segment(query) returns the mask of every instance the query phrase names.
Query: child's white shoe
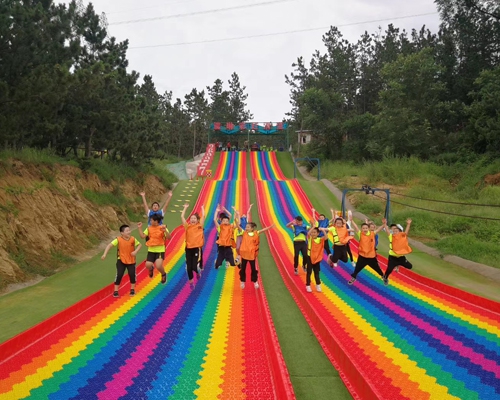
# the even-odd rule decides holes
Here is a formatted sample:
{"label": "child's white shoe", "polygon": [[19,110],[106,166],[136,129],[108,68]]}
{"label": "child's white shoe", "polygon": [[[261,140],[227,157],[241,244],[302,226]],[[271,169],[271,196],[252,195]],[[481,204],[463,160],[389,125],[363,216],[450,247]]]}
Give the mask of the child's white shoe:
{"label": "child's white shoe", "polygon": [[306,286],[306,292],[307,292],[311,293],[312,291],[311,286]]}

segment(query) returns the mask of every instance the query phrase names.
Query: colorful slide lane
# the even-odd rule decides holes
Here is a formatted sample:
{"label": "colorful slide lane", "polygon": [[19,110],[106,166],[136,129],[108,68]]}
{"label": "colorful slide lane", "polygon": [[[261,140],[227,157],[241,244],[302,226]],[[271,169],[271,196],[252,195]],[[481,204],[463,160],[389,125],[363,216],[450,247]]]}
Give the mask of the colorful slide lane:
{"label": "colorful slide lane", "polygon": [[[168,245],[165,267],[168,273],[168,283],[161,286],[159,273],[150,280],[142,264],[138,269],[137,293],[135,297],[123,296],[117,299],[111,298],[111,285],[33,328],[0,345],[0,399],[32,398],[37,399],[189,399],[193,398],[216,399],[272,399],[295,398],[277,340],[263,289],[256,290],[252,287],[240,290],[238,271],[235,267],[214,269],[216,233],[212,219],[218,202],[227,206],[248,207],[248,182],[244,180],[206,181],[195,207],[197,211],[203,203],[207,212],[204,258],[205,269],[193,290],[189,287],[185,270],[184,247],[184,231],[182,227],[176,228]],[[242,178],[229,170],[236,160],[228,156],[219,166],[217,174]],[[128,292],[129,283],[124,283],[121,293]]]}
{"label": "colorful slide lane", "polygon": [[[253,179],[267,178],[256,182],[258,205],[262,225],[276,224],[278,229],[270,230],[269,241],[281,275],[333,364],[339,371],[347,387],[355,398],[372,399],[485,399],[500,398],[500,304],[421,277],[411,271],[392,274],[390,285],[386,287],[378,276],[368,268],[361,273],[353,286],[347,284],[353,268],[348,262],[332,270],[324,260],[321,265],[322,293],[306,293],[305,288],[305,274],[301,271],[298,277],[293,274],[293,258],[292,235],[284,226],[298,214],[310,220],[311,203],[296,180],[283,181],[276,178],[282,177],[274,153],[251,157]],[[382,269],[387,261],[381,257]]]}

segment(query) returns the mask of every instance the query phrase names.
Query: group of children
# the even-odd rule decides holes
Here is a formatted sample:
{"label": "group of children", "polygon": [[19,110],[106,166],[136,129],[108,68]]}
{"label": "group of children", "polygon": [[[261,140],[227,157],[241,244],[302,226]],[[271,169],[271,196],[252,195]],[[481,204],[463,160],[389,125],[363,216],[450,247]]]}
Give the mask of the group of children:
{"label": "group of children", "polygon": [[[239,266],[240,274],[241,288],[245,288],[247,264],[251,267],[251,281],[256,289],[259,289],[256,261],[259,250],[260,234],[274,225],[258,230],[257,225],[250,221],[251,204],[246,214],[240,214],[239,210],[235,210],[234,222],[230,222],[232,215],[226,208],[222,208],[218,204],[214,218],[214,223],[217,229],[217,258],[215,262],[215,269],[219,268],[225,260],[227,266]],[[142,222],[138,223],[140,237],[146,240],[147,251],[146,266],[150,279],[154,276],[155,267],[161,275],[161,283],[165,284],[167,280],[167,274],[162,264],[165,257],[165,243],[171,236],[169,231],[163,223],[164,214],[172,196],[172,192],[168,193],[166,202],[161,209],[158,202],[154,202],[150,209],[147,204],[144,192],[140,193],[148,220],[148,227],[142,232]],[[190,287],[194,288],[194,276],[200,278],[203,270],[203,247],[205,243],[204,232],[205,210],[202,204],[201,209],[201,215],[194,213],[186,220],[185,214],[190,203],[186,203],[181,213],[181,219],[185,232],[185,246],[186,270]],[[131,285],[130,296],[135,296],[136,272],[136,256],[141,247],[140,242],[131,235],[131,228],[127,225],[122,225],[119,230],[121,235],[114,239],[106,248],[101,258],[104,260],[112,247],[117,247],[117,255],[116,272],[113,296],[119,298],[119,286],[126,270],[128,273]],[[234,257],[233,250],[236,250],[237,258]]]}
{"label": "group of children", "polygon": [[[317,291],[321,293],[320,264],[326,251],[328,263],[333,268],[337,267],[339,261],[346,263],[349,257],[351,264],[355,268],[348,283],[351,286],[356,280],[358,275],[366,266],[370,266],[383,280],[386,286],[389,282],[389,277],[395,268],[402,266],[408,269],[412,269],[412,264],[406,259],[406,255],[413,252],[408,243],[408,235],[412,220],[408,218],[406,230],[399,224],[392,224],[388,228],[386,219],[382,219],[383,225],[377,228],[373,222],[366,221],[362,224],[360,229],[352,219],[352,215],[349,211],[349,221],[344,220],[331,209],[332,217],[332,222],[326,218],[324,214],[320,214],[316,220],[316,210],[312,208],[312,216],[311,225],[304,225],[303,218],[299,215],[285,226],[293,230],[294,258],[294,273],[298,276],[298,266],[299,256],[302,255],[302,267],[306,275],[306,291],[311,293],[311,276],[314,272]],[[385,274],[380,267],[377,257],[378,235],[382,230],[386,231],[389,237],[389,255],[387,268]],[[358,260],[354,263],[349,244],[356,232],[358,239]],[[333,242],[333,253],[331,252],[328,237],[331,232]]]}
{"label": "group of children", "polygon": [[[302,268],[306,275],[306,291],[311,293],[311,276],[314,272],[316,291],[321,292],[320,264],[326,251],[328,263],[332,268],[337,267],[339,260],[345,263],[349,260],[355,268],[348,283],[352,285],[364,267],[369,266],[380,275],[386,286],[392,271],[400,266],[411,269],[413,265],[404,257],[412,251],[408,244],[408,234],[412,220],[408,218],[405,232],[401,225],[393,224],[387,227],[387,221],[383,218],[383,225],[377,228],[373,222],[365,221],[359,229],[349,212],[347,221],[340,217],[331,208],[332,220],[320,213],[316,220],[316,210],[312,209],[311,225],[305,225],[302,217],[298,216],[285,226],[293,230],[294,262],[294,273],[298,276],[299,256],[302,256]],[[265,231],[271,229],[274,225],[257,230],[257,225],[251,221],[251,204],[245,215],[234,209],[234,221],[230,211],[218,204],[214,217],[214,223],[217,230],[217,258],[214,266],[216,270],[226,261],[226,267],[238,265],[241,289],[245,289],[247,265],[251,270],[251,281],[256,289],[259,289],[256,261],[259,252],[260,234]],[[161,275],[161,284],[167,283],[167,275],[162,263],[165,258],[165,242],[171,237],[168,229],[163,223],[164,214],[172,196],[170,191],[163,208],[155,201],[149,209],[144,192],[140,193],[148,220],[148,226],[142,231],[142,222],[138,223],[140,237],[146,240],[148,250],[146,262],[149,277],[153,278],[155,267]],[[186,221],[185,214],[190,204],[185,203],[181,215],[182,225],[185,230],[185,246],[186,270],[190,287],[194,288],[194,276],[200,278],[203,270],[203,247],[205,243],[204,233],[205,209],[201,205],[201,215],[194,213]],[[130,297],[135,295],[136,274],[135,270],[136,256],[141,247],[140,242],[131,235],[131,228],[127,225],[121,225],[120,236],[107,245],[102,257],[103,261],[112,247],[117,247],[117,261],[113,297],[119,297],[118,288],[126,270],[131,282]],[[384,229],[389,235],[389,255],[387,268],[385,274],[380,267],[377,258],[378,235]],[[349,243],[356,232],[359,242],[357,263],[353,258]],[[331,252],[328,239],[330,234],[333,240],[333,248]]]}

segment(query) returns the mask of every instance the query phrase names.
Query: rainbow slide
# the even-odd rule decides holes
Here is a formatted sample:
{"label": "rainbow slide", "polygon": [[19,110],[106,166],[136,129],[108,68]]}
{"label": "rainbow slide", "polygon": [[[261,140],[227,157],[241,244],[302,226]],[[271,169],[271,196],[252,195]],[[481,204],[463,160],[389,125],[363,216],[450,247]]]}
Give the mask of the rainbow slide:
{"label": "rainbow slide", "polygon": [[[255,181],[259,214],[262,225],[276,224],[276,229],[269,231],[268,240],[281,275],[305,317],[354,398],[369,399],[439,399],[500,399],[500,303],[488,300],[422,277],[408,270],[392,274],[390,285],[385,287],[380,277],[366,267],[352,287],[347,284],[354,267],[341,263],[334,269],[328,266],[325,259],[321,265],[322,293],[306,293],[305,288],[305,273],[294,276],[292,234],[284,226],[298,214],[310,221],[312,205],[297,180],[285,180],[273,153],[253,153],[250,160],[252,177]],[[381,268],[385,269],[387,260],[380,257]]]}
{"label": "rainbow slide", "polygon": [[214,180],[205,182],[194,210],[199,210],[203,203],[208,216],[205,223],[206,241],[204,249],[205,270],[193,290],[189,287],[185,270],[184,243],[184,228],[176,228],[168,245],[165,267],[168,273],[168,283],[161,286],[159,274],[150,280],[142,264],[138,269],[138,280],[135,297],[112,298],[109,286],[29,330],[0,345],[0,399],[147,399],[293,399],[294,395],[274,329],[263,287],[257,290],[252,286],[240,290],[238,271],[235,267],[214,269],[216,250],[213,217],[217,203],[244,209],[248,208],[247,153],[223,153]]}

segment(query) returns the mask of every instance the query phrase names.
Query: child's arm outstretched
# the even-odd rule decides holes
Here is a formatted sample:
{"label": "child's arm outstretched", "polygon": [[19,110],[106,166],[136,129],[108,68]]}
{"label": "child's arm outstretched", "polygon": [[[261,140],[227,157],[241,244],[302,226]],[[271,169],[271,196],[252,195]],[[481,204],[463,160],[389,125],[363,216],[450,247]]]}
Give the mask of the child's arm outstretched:
{"label": "child's arm outstretched", "polygon": [[251,209],[253,205],[253,204],[254,203],[250,204],[246,214],[247,218],[247,221],[250,222],[251,222]]}
{"label": "child's arm outstretched", "polygon": [[139,243],[139,244],[135,249],[132,253],[131,251],[131,254],[134,258],[137,255],[142,246],[143,245]]}
{"label": "child's arm outstretched", "polygon": [[312,215],[311,226],[314,227],[316,226],[317,222],[316,215],[316,211],[314,207],[311,209]]}
{"label": "child's arm outstretched", "polygon": [[235,226],[239,224],[239,217],[240,215],[238,211],[234,206],[231,206],[231,207],[233,210],[235,214],[234,218],[234,222]]}
{"label": "child's arm outstretched", "polygon": [[293,220],[286,224],[287,229],[288,228],[292,228],[293,229],[292,227],[294,227],[292,226],[297,224],[297,223],[296,219],[293,219]]}
{"label": "child's arm outstretched", "polygon": [[263,228],[257,232],[259,233],[257,234],[260,234],[268,230],[269,230],[274,227],[274,223],[269,226],[264,228]]}
{"label": "child's arm outstretched", "polygon": [[111,244],[110,242],[105,249],[103,255],[101,257],[102,261],[103,260],[106,258],[107,254],[109,251],[113,246],[112,242]]}
{"label": "child's arm outstretched", "polygon": [[383,220],[382,218],[383,229],[387,234],[389,237],[391,234],[391,232],[387,224],[387,220],[384,218]]}
{"label": "child's arm outstretched", "polygon": [[374,232],[376,233],[374,234],[377,234],[385,228],[387,221],[385,218],[383,219],[382,220],[382,225],[377,228]]}
{"label": "child's arm outstretched", "polygon": [[143,205],[144,207],[145,213],[149,218],[149,207],[147,203],[146,198],[145,192],[141,192],[140,195],[142,198]]}
{"label": "child's arm outstretched", "polygon": [[205,218],[205,211],[203,203],[201,206],[201,214],[200,223],[202,227],[204,226]]}
{"label": "child's arm outstretched", "polygon": [[181,220],[183,225],[185,225],[187,222],[185,218],[185,213],[188,207],[189,207],[189,203],[185,203],[183,209],[181,213]]}
{"label": "child's arm outstretched", "polygon": [[407,225],[405,231],[405,233],[407,236],[410,230],[410,228],[412,221],[412,219],[408,218],[406,222],[407,222]]}
{"label": "child's arm outstretched", "polygon": [[349,221],[352,223],[352,227],[354,227],[355,232],[359,232],[360,230],[356,223],[355,223],[353,219],[352,221]]}
{"label": "child's arm outstretched", "polygon": [[318,229],[324,233],[326,238],[328,238],[328,235],[330,231],[329,228],[327,228],[319,227]]}
{"label": "child's arm outstretched", "polygon": [[164,214],[170,201],[172,197],[172,191],[169,191],[167,195],[167,198],[164,205],[162,209],[163,213]]}
{"label": "child's arm outstretched", "polygon": [[143,232],[141,228],[142,228],[142,222],[140,222],[136,225],[138,226],[138,230],[140,237],[144,239],[145,237],[146,239],[146,235]]}
{"label": "child's arm outstretched", "polygon": [[230,219],[232,218],[232,214],[227,208],[223,206],[222,208],[222,212],[223,210],[229,218]]}
{"label": "child's arm outstretched", "polygon": [[164,234],[166,240],[167,238],[167,240],[171,239],[171,235],[166,225],[162,225],[164,229]]}
{"label": "child's arm outstretched", "polygon": [[218,204],[216,209],[215,212],[214,219],[214,223],[217,229],[218,227],[219,229],[220,224],[219,226],[218,220],[218,216],[221,209],[220,210],[220,205]]}

